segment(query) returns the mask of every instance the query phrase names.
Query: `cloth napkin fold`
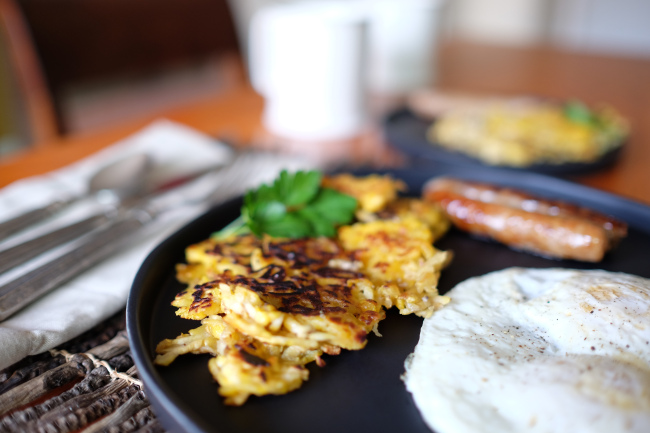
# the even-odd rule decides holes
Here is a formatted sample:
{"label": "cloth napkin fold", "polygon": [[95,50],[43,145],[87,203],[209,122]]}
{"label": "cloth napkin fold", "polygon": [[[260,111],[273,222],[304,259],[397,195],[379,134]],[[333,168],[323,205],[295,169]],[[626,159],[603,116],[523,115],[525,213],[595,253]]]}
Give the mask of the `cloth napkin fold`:
{"label": "cloth napkin fold", "polygon": [[[152,249],[165,238],[207,209],[205,205],[197,203],[164,214],[139,235],[129,247],[50,293],[0,324],[0,371],[25,357],[49,350],[79,335],[124,308],[132,281],[140,265]],[[154,184],[226,162],[232,155],[231,149],[193,129],[167,120],[160,120],[119,142],[74,164],[46,174],[20,180],[0,190],[0,221],[36,207],[44,205],[58,197],[83,193],[90,178],[96,170],[109,163],[132,153],[145,152],[152,156],[153,166],[148,179]],[[316,162],[291,156],[270,158],[262,171],[256,170],[241,186],[241,193],[247,188],[272,179],[284,168],[291,170],[319,167]],[[52,228],[73,222],[92,211],[96,206],[91,199],[22,234],[18,235],[0,244],[0,250]],[[57,252],[53,252],[0,276],[0,284],[7,282],[51,258]],[[182,193],[193,194],[198,189],[210,188],[210,180],[207,176],[201,180],[182,186]],[[179,194],[178,190],[169,194]]]}

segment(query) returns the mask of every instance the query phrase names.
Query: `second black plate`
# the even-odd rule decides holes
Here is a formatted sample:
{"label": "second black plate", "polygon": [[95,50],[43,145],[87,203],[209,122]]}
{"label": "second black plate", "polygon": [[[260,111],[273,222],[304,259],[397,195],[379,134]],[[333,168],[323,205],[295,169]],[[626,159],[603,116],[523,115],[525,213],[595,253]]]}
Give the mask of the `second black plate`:
{"label": "second black plate", "polygon": [[386,140],[393,146],[409,156],[418,158],[418,162],[432,161],[471,167],[479,166],[502,170],[521,171],[528,171],[557,176],[585,173],[597,170],[612,164],[618,157],[623,147],[620,146],[607,153],[596,161],[588,163],[542,164],[535,164],[527,167],[489,166],[477,159],[458,152],[453,152],[431,142],[427,138],[427,131],[432,124],[432,121],[421,118],[408,109],[401,109],[391,114],[385,119],[383,127]]}

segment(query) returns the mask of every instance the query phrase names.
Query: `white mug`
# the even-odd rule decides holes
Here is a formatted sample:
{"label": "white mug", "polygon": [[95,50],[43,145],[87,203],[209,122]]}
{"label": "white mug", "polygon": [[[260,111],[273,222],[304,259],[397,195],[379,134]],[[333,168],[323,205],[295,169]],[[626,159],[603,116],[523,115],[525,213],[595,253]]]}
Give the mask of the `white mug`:
{"label": "white mug", "polygon": [[366,124],[366,98],[364,74],[366,18],[360,9],[349,2],[331,0],[274,4],[259,9],[251,19],[249,39],[249,68],[251,81],[255,89],[264,96],[266,102],[263,114],[263,124],[273,133],[293,139],[312,140],[328,140],[349,138],[359,133]]}
{"label": "white mug", "polygon": [[404,94],[417,89],[430,86],[435,82],[437,44],[440,31],[440,15],[444,0],[359,0],[367,15],[369,23],[368,83],[370,91],[374,94],[397,95]]}

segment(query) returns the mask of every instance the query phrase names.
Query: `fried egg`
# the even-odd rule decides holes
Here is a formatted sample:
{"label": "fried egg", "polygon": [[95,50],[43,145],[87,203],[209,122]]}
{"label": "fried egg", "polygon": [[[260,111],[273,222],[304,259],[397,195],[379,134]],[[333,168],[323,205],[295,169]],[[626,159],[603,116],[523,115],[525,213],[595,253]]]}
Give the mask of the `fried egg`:
{"label": "fried egg", "polygon": [[463,281],[448,293],[452,302],[424,322],[419,342],[407,361],[403,379],[426,423],[437,432],[647,432],[650,424],[650,280],[632,275],[595,270],[543,269],[512,268]]}

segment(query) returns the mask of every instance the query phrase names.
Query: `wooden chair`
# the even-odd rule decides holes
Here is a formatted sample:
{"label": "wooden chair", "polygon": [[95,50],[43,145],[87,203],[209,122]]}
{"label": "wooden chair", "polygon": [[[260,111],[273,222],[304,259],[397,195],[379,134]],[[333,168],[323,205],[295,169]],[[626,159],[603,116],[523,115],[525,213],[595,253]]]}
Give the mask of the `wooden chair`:
{"label": "wooden chair", "polygon": [[[234,21],[227,0],[1,0],[3,20],[12,36],[10,40],[16,66],[21,65],[19,73],[23,82],[30,81],[23,86],[34,101],[34,111],[46,111],[54,119],[55,133],[64,134],[69,131],[64,114],[63,102],[70,87],[116,79],[142,76],[219,55],[239,54],[240,50]],[[39,135],[36,139],[42,140],[47,135]]]}
{"label": "wooden chair", "polygon": [[34,44],[24,19],[14,0],[0,0],[0,28],[5,46],[6,59],[11,66],[12,82],[16,84],[20,102],[15,104],[16,109],[23,112],[24,121],[27,125],[27,136],[25,141],[29,143],[41,143],[58,136],[59,127],[51,94],[47,86],[40,61],[35,50]]}

